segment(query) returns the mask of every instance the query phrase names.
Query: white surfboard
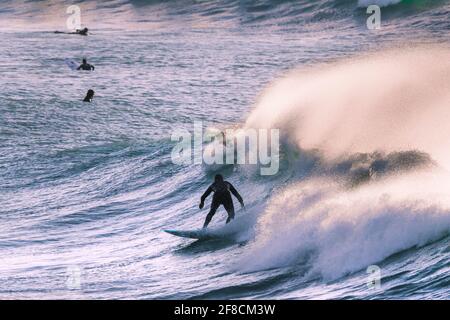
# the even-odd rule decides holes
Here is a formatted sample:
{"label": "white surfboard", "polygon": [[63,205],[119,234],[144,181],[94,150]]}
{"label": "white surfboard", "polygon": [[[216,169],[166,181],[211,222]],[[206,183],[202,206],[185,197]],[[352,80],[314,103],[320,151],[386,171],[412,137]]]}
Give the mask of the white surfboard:
{"label": "white surfboard", "polygon": [[207,230],[200,229],[198,230],[164,230],[164,232],[180,237],[195,239],[202,240],[204,240],[218,238],[220,237],[215,236]]}
{"label": "white surfboard", "polygon": [[228,224],[215,227],[210,227],[206,229],[182,230],[167,229],[163,231],[172,235],[180,237],[201,240],[210,240],[214,239],[221,240],[232,240],[243,241],[247,240],[253,236],[253,226],[255,225],[258,215],[262,208],[258,207],[254,207],[253,210],[245,213],[236,218]]}
{"label": "white surfboard", "polygon": [[79,66],[80,64],[73,60],[69,59],[65,59],[65,62],[70,69],[72,70],[76,70]]}

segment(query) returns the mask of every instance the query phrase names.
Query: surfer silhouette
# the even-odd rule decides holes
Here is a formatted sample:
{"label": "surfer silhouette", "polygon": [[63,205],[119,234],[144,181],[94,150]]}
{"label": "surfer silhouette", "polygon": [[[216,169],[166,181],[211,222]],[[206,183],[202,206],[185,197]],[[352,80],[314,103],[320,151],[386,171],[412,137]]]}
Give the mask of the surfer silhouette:
{"label": "surfer silhouette", "polygon": [[78,29],[74,32],[66,32],[58,31],[54,31],[55,34],[74,34],[78,35],[87,36],[88,34],[89,29],[88,28],[84,28],[82,29]]}
{"label": "surfer silhouette", "polygon": [[94,90],[90,89],[89,89],[87,93],[85,98],[84,98],[83,102],[91,102],[93,98],[95,93]]}
{"label": "surfer silhouette", "polygon": [[237,198],[243,209],[244,203],[242,198],[238,192],[231,183],[223,180],[223,175],[217,174],[214,182],[205,192],[202,196],[199,208],[203,209],[205,200],[213,191],[214,193],[210,210],[206,218],[204,223],[203,228],[207,227],[220,205],[223,205],[228,214],[228,218],[226,222],[227,224],[233,219],[235,215],[233,201],[231,195],[232,194]]}
{"label": "surfer silhouette", "polygon": [[84,70],[86,71],[95,70],[95,67],[89,63],[88,64],[86,59],[84,59],[83,58],[82,63],[77,69],[78,70]]}
{"label": "surfer silhouette", "polygon": [[88,28],[85,28],[81,29],[77,29],[74,34],[78,34],[80,35],[87,36],[88,34]]}

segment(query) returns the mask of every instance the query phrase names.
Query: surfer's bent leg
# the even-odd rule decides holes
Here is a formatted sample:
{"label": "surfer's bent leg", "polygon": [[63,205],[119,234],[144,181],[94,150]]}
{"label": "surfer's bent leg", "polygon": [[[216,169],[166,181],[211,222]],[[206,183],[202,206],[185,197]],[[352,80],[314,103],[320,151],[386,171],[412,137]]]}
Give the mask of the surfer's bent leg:
{"label": "surfer's bent leg", "polygon": [[228,217],[226,222],[227,224],[232,220],[234,219],[235,215],[234,207],[233,203],[231,199],[228,199],[230,200],[224,202],[224,206],[228,214]]}
{"label": "surfer's bent leg", "polygon": [[203,227],[204,228],[206,228],[210,222],[212,218],[216,212],[216,211],[220,205],[220,203],[213,201],[211,205],[211,208],[209,212],[206,217]]}

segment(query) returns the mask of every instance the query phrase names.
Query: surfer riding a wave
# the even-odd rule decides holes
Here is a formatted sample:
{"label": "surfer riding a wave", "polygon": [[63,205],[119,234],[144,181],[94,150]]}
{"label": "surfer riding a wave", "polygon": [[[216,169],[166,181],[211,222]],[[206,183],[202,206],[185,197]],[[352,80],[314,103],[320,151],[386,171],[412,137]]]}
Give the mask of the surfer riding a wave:
{"label": "surfer riding a wave", "polygon": [[231,183],[223,180],[223,176],[218,173],[215,177],[215,181],[205,192],[202,196],[199,208],[203,209],[205,200],[213,191],[214,193],[210,210],[206,218],[204,223],[203,228],[207,227],[220,205],[223,205],[228,214],[228,218],[226,222],[227,224],[233,219],[235,215],[233,201],[231,195],[232,194],[237,198],[240,203],[242,208],[244,208],[244,203],[242,198],[238,192]]}

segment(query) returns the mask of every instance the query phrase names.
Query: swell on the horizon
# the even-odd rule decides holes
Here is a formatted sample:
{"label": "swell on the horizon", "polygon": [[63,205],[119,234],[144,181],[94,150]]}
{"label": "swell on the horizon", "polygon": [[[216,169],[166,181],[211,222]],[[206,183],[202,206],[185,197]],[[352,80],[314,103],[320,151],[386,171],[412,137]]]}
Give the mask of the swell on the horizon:
{"label": "swell on the horizon", "polygon": [[[70,6],[75,5],[81,9],[81,24],[95,30],[104,29],[111,30],[163,30],[168,31],[176,29],[195,28],[227,28],[245,25],[251,25],[259,27],[281,28],[285,26],[298,26],[297,31],[302,32],[308,29],[307,24],[319,24],[330,30],[346,19],[350,24],[355,20],[360,27],[365,28],[365,23],[360,23],[368,17],[363,9],[370,5],[378,5],[383,8],[383,23],[387,24],[392,8],[395,17],[406,18],[395,23],[404,23],[408,16],[417,14],[446,4],[445,0],[439,1],[393,0],[373,0],[369,1],[361,0],[348,1],[334,0],[322,0],[313,2],[305,0],[298,1],[282,0],[245,1],[231,0],[207,1],[156,0],[152,1],[133,0],[95,1],[61,1],[57,2],[48,0],[40,1],[25,1],[0,0],[0,16],[4,22],[0,28],[5,29],[35,30],[52,29],[63,30],[67,28],[66,23],[71,13],[67,11]],[[422,28],[432,25],[425,16],[414,23]]]}
{"label": "swell on the horizon", "polygon": [[[301,156],[312,152],[317,157],[311,174],[301,179],[295,179],[272,195],[256,226],[256,237],[238,266],[240,271],[250,271],[301,264],[308,266],[308,276],[335,279],[381,261],[396,253],[445,238],[450,232],[450,128],[447,123],[450,117],[450,48],[435,46],[385,50],[373,54],[319,66],[293,71],[267,88],[245,124],[247,128],[278,128],[289,142],[289,147],[298,150],[298,159],[290,164],[293,171],[305,161]],[[348,184],[347,176],[361,168],[367,169],[367,178],[354,184]],[[377,174],[377,164],[384,162],[393,169]],[[344,162],[348,171],[337,170]]]}

